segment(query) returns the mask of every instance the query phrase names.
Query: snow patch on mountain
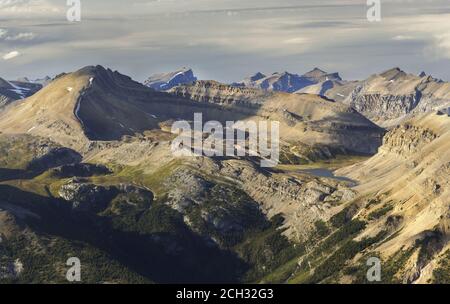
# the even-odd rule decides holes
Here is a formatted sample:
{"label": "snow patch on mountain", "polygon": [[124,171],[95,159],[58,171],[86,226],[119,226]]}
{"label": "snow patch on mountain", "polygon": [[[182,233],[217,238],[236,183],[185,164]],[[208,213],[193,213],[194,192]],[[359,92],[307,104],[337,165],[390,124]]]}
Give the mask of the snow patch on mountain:
{"label": "snow patch on mountain", "polygon": [[158,91],[165,91],[170,89],[176,86],[184,84],[189,84],[198,80],[194,75],[192,69],[188,68],[183,68],[173,72],[158,74],[153,75],[147,79],[143,84]]}
{"label": "snow patch on mountain", "polygon": [[15,93],[21,97],[21,99],[25,98],[27,97],[30,90],[29,88],[19,86],[14,84],[15,83],[9,82],[7,83],[13,88],[9,90]]}

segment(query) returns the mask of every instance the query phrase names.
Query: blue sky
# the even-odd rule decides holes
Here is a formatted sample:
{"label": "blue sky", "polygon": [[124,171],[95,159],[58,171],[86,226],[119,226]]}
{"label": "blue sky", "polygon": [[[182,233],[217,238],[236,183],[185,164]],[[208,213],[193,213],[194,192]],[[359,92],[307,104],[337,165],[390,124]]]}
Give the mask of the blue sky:
{"label": "blue sky", "polygon": [[284,0],[140,0],[82,0],[82,20],[78,23],[69,23],[66,19],[66,0],[0,0],[0,77],[10,79],[26,76],[32,78],[72,71],[86,65],[101,64],[129,75],[140,81],[157,72],[165,72],[184,66],[191,66],[201,79],[214,79],[225,82],[237,81],[258,71],[269,73],[280,71],[299,73],[318,67],[333,72],[338,71],[346,79],[361,79],[395,66],[412,73],[418,73],[423,70],[437,77],[450,81],[450,0],[382,0],[382,20],[378,23],[370,23],[366,18],[366,0],[318,0],[314,1]]}

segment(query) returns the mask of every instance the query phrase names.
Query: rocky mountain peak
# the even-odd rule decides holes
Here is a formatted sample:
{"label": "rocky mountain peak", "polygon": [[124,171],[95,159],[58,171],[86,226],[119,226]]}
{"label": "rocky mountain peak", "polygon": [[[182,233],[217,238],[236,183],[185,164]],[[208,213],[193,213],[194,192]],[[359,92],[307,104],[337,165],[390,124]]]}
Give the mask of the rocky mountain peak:
{"label": "rocky mountain peak", "polygon": [[257,81],[261,79],[266,77],[266,75],[262,74],[264,73],[258,72],[256,73],[252,76],[249,77],[249,80],[252,81]]}
{"label": "rocky mountain peak", "polygon": [[329,73],[324,71],[319,68],[314,68],[314,69],[302,75],[291,73],[287,71],[281,72],[276,72],[268,76],[258,72],[252,76],[246,78],[241,82],[233,83],[233,86],[240,87],[259,88],[268,91],[279,91],[291,93],[296,92],[310,86],[329,81],[342,81],[342,79],[339,75],[339,73]]}
{"label": "rocky mountain peak", "polygon": [[302,75],[302,77],[306,78],[313,82],[317,83],[331,80],[334,81],[341,81],[342,79],[339,74],[340,73],[329,73],[317,67],[312,70]]}
{"label": "rocky mountain peak", "polygon": [[80,69],[73,74],[77,75],[81,75],[98,76],[104,74],[113,73],[113,71],[112,70],[108,68],[104,68],[104,67],[100,65],[95,65],[97,66],[86,66]]}
{"label": "rocky mountain peak", "polygon": [[315,71],[320,72],[326,74],[326,72],[321,69],[317,67],[316,67],[311,71]]}
{"label": "rocky mountain peak", "polygon": [[20,132],[41,136],[48,136],[49,134],[61,144],[82,150],[88,146],[90,140],[116,140],[126,135],[131,135],[139,131],[153,129],[156,125],[155,120],[146,111],[143,107],[144,103],[155,99],[158,94],[153,90],[116,71],[99,65],[84,67],[72,73],[62,74],[54,80],[37,94],[28,98],[25,105],[18,112],[16,107],[10,107],[8,115],[13,122],[11,127],[20,128]]}
{"label": "rocky mountain peak", "polygon": [[197,81],[197,77],[195,76],[193,70],[190,68],[184,67],[173,72],[157,74],[150,76],[143,84],[158,91],[164,91],[169,90],[174,87],[183,84],[189,84]]}
{"label": "rocky mountain peak", "polygon": [[382,77],[388,80],[398,80],[398,79],[407,75],[404,71],[397,67],[390,69],[380,74]]}
{"label": "rocky mountain peak", "polygon": [[449,103],[450,99],[449,83],[442,82],[423,72],[419,75],[409,74],[397,67],[378,74],[374,75],[358,85],[355,88],[345,101],[365,116],[383,126],[397,125],[402,120],[415,113],[420,113],[433,111]]}
{"label": "rocky mountain peak", "polygon": [[319,68],[315,67],[314,69],[304,74],[303,76],[320,76],[327,75],[328,73]]}
{"label": "rocky mountain peak", "polygon": [[[95,66],[87,66],[73,73],[69,74],[72,77],[77,78],[82,77],[86,79],[88,87],[93,87],[100,88],[106,92],[110,92],[123,91],[123,88],[127,88],[132,89],[142,87],[142,84],[135,81],[132,78],[117,71],[114,71],[109,68],[106,68],[100,65]],[[63,77],[67,75],[63,75]]]}
{"label": "rocky mountain peak", "polygon": [[290,73],[287,71],[283,71],[285,72],[278,73],[279,75],[284,76],[299,76],[296,74]]}

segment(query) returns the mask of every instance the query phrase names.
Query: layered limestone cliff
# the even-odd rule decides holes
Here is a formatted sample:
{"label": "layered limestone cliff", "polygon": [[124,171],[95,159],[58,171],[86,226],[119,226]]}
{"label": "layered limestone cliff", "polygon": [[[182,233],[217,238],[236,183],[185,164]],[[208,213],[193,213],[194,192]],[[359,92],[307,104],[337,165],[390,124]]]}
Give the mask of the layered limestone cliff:
{"label": "layered limestone cliff", "polygon": [[263,90],[231,86],[212,81],[200,81],[191,85],[179,86],[169,92],[178,97],[188,98],[202,104],[216,104],[231,110],[224,112],[223,116],[235,112],[234,120],[271,121],[280,121],[280,132],[281,140],[290,145],[303,145],[311,147],[318,145],[330,147],[350,153],[357,153],[374,154],[381,143],[381,139],[384,131],[347,105],[335,102],[321,96],[310,94],[291,94],[279,92],[267,92]]}
{"label": "layered limestone cliff", "polygon": [[355,189],[360,193],[362,198],[367,197],[373,198],[364,207],[367,211],[361,210],[358,217],[368,217],[371,221],[362,236],[371,236],[390,227],[391,236],[376,246],[373,250],[380,253],[385,262],[397,259],[400,251],[407,253],[396,275],[400,281],[405,283],[430,281],[441,257],[449,247],[450,232],[450,117],[432,113],[419,116],[393,129],[385,136],[383,145],[378,154],[364,163],[338,170],[337,174],[342,174],[361,182]]}
{"label": "layered limestone cliff", "polygon": [[415,114],[428,112],[443,108],[450,104],[450,84],[436,79],[430,76],[417,76],[408,74],[397,68],[394,68],[378,75],[374,75],[356,86],[350,95],[346,98],[344,102],[350,105],[373,121],[381,125],[386,126],[394,125],[399,123],[411,114]]}

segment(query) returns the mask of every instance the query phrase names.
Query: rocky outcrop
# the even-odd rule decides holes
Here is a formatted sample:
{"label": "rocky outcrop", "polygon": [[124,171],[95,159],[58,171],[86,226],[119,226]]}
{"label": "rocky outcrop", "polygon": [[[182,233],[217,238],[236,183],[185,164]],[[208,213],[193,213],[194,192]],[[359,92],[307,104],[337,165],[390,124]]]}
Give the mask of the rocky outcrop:
{"label": "rocky outcrop", "polygon": [[420,151],[422,148],[434,140],[439,136],[432,131],[432,130],[408,124],[404,124],[406,125],[401,125],[394,128],[384,136],[383,141],[383,145],[380,149],[380,151],[389,152],[394,153],[405,158],[409,157]]}
{"label": "rocky outcrop", "polygon": [[190,173],[182,170],[176,172],[166,183],[167,186],[174,183],[178,185],[177,187],[171,189],[168,194],[168,204],[174,209],[182,213],[184,213],[186,210],[194,205],[201,205],[204,200],[204,192],[211,188],[213,184],[200,177]]}
{"label": "rocky outcrop", "polygon": [[244,237],[245,232],[255,229],[263,229],[267,224],[267,219],[264,214],[260,211],[258,203],[246,194],[238,185],[218,182],[213,178],[208,180],[198,171],[182,167],[175,170],[164,182],[165,187],[169,190],[165,204],[179,212],[183,217],[184,222],[194,231],[213,244],[223,247],[233,246],[237,242]]}
{"label": "rocky outcrop", "polygon": [[90,212],[100,212],[107,208],[110,202],[116,197],[121,196],[120,198],[126,200],[129,204],[133,204],[136,200],[151,203],[153,200],[153,193],[149,190],[129,185],[121,184],[117,186],[102,186],[88,183],[81,179],[72,179],[72,181],[62,186],[59,190],[60,197],[72,204],[72,208],[77,211]]}
{"label": "rocky outcrop", "polygon": [[[164,183],[168,186],[170,184],[176,184],[177,188],[171,188],[168,195],[168,199],[167,203],[173,208],[183,214],[187,215],[192,208],[196,208],[200,209],[200,216],[206,224],[210,224],[222,232],[226,232],[234,229],[235,224],[237,221],[242,222],[246,220],[244,218],[238,219],[231,218],[228,208],[233,208],[233,202],[229,201],[229,206],[219,206],[209,205],[208,193],[210,193],[217,185],[213,182],[207,180],[193,172],[183,169],[179,169]],[[218,189],[224,196],[220,198],[215,197],[210,199],[226,199],[228,189]]]}
{"label": "rocky outcrop", "polygon": [[99,186],[92,184],[78,182],[74,180],[74,182],[69,183],[62,186],[59,191],[59,195],[65,200],[71,202],[74,210],[82,211],[97,212],[104,210],[113,198],[119,194],[116,188]]}

